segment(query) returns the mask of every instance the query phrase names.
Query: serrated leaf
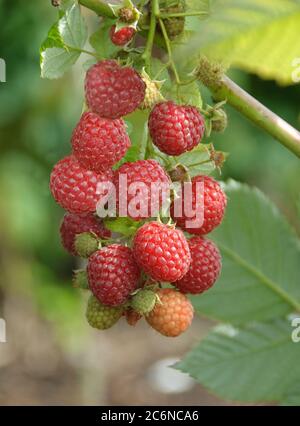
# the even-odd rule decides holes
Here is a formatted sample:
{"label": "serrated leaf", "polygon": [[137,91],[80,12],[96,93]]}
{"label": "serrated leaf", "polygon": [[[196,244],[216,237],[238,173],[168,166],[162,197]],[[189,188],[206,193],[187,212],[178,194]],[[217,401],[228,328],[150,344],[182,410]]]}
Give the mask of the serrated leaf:
{"label": "serrated leaf", "polygon": [[58,27],[59,32],[63,40],[66,45],[79,48],[83,48],[85,43],[87,39],[87,28],[84,20],[81,14],[81,10],[79,4],[74,4],[71,8],[67,10],[64,16],[59,20]]}
{"label": "serrated leaf", "polygon": [[210,153],[207,145],[198,144],[194,149],[181,155],[176,157],[176,161],[181,164],[185,166],[189,169],[189,176],[193,177],[199,174],[208,174],[215,170],[215,166],[214,162],[210,160]]}
{"label": "serrated leaf", "polygon": [[146,137],[145,132],[145,122],[147,122],[148,113],[145,111],[137,110],[126,117],[127,133],[130,134],[131,143],[131,147],[130,147],[125,155],[122,159],[116,166],[117,168],[125,162],[131,162],[136,161],[140,158],[141,150],[142,145],[146,145],[142,142],[145,142],[144,139]]}
{"label": "serrated leaf", "polygon": [[77,60],[80,55],[80,49],[83,48],[87,38],[87,31],[85,23],[81,15],[80,8],[77,4],[72,6],[66,12],[58,22],[51,27],[47,37],[43,43],[40,50],[41,60],[41,77],[52,79],[61,77]]}
{"label": "serrated leaf", "polygon": [[300,244],[295,234],[285,219],[278,210],[260,191],[232,181],[226,187],[228,203],[224,221],[210,236],[217,244],[221,250],[223,266],[221,276],[212,289],[201,295],[192,297],[192,301],[198,313],[227,322],[244,324],[249,321],[272,319],[296,310],[300,311]]}
{"label": "serrated leaf", "polygon": [[249,402],[262,401],[278,401],[282,399],[292,380],[300,380],[300,366],[299,362],[300,352],[300,345],[292,342],[291,337],[291,326],[288,320],[278,319],[271,322],[263,323],[253,323],[245,328],[235,329],[231,327],[218,327],[203,340],[198,346],[185,356],[175,367],[180,370],[189,374],[207,388],[223,398]]}
{"label": "serrated leaf", "polygon": [[174,82],[168,82],[162,86],[162,95],[169,99],[173,99],[177,101],[185,104],[192,105],[198,108],[202,108],[202,100],[199,86],[197,82],[193,82],[187,85],[177,87]]}
{"label": "serrated leaf", "polygon": [[300,47],[299,39],[300,13],[300,1],[282,0],[246,0],[242,2],[238,0],[215,0],[212,4],[211,11],[207,19],[199,23],[198,30],[186,46],[178,50],[178,61],[200,52],[238,67],[255,73],[263,78],[274,79],[281,84],[293,84],[293,59],[299,57]]}
{"label": "serrated leaf", "polygon": [[56,47],[60,47],[63,48],[64,44],[58,29],[58,22],[54,23],[56,24],[53,24],[48,33],[47,37],[42,44],[40,48],[41,53],[47,49],[48,48]]}
{"label": "serrated leaf", "polygon": [[47,48],[41,55],[42,60],[41,65],[41,74],[42,78],[54,79],[62,77],[65,72],[69,70],[71,66],[75,63],[80,55],[80,53],[76,52],[69,52],[62,48],[58,48],[54,47],[55,48]]}
{"label": "serrated leaf", "polygon": [[106,228],[113,232],[129,237],[135,234],[136,231],[141,224],[141,222],[135,221],[127,217],[121,217],[119,218],[110,218],[104,219],[104,223]]}

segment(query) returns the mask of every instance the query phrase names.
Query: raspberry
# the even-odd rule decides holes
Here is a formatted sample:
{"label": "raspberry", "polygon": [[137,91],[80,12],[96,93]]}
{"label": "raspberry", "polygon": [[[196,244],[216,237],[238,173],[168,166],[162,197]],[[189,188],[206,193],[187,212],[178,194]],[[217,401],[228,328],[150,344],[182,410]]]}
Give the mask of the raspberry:
{"label": "raspberry", "polygon": [[205,128],[204,120],[202,116],[198,111],[196,107],[185,105],[178,105],[171,101],[158,103],[152,111],[149,118],[149,130],[153,143],[163,152],[169,155],[179,155],[194,148],[201,140],[203,136]]}
{"label": "raspberry", "polygon": [[116,25],[113,25],[110,30],[110,38],[113,44],[117,45],[118,46],[123,46],[130,42],[132,39],[136,31],[134,28],[130,27],[124,27],[117,31],[116,30]]}
{"label": "raspberry", "polygon": [[87,270],[90,288],[93,293],[98,300],[105,305],[116,306],[120,305],[126,301],[129,296],[138,286],[140,275],[140,271],[134,259],[130,248],[116,244],[113,244],[95,252],[89,259]]}
{"label": "raspberry", "polygon": [[74,154],[81,165],[89,170],[93,170],[99,173],[109,169],[124,156],[131,143],[126,131],[125,122],[121,119],[114,120],[103,118],[92,112],[85,112],[82,116],[78,124],[73,133],[71,142]]}
{"label": "raspberry", "polygon": [[103,60],[92,66],[88,71],[86,76],[85,85],[86,100],[89,107],[93,112],[97,113],[102,117],[114,119],[128,114],[134,111],[144,99],[145,93],[145,84],[138,73],[131,67],[120,67],[116,61],[112,60]]}
{"label": "raspberry", "polygon": [[173,282],[178,280],[184,276],[188,271],[191,259],[188,243],[182,231],[178,230],[173,227],[156,222],[145,223],[136,233],[133,242],[133,250],[136,261],[141,268],[155,280]]}
{"label": "raspberry", "polygon": [[113,172],[110,170],[102,174],[97,174],[93,171],[87,170],[82,167],[74,156],[68,156],[58,162],[54,167],[51,173],[50,182],[50,188],[53,196],[57,203],[66,210],[72,213],[82,214],[96,211],[96,205],[99,199],[106,194],[104,193],[97,194],[97,184],[101,182],[108,182],[112,180]]}
{"label": "raspberry", "polygon": [[181,198],[176,201],[180,203],[182,212],[179,216],[174,211],[174,203],[171,207],[171,214],[176,224],[184,230],[192,234],[199,235],[203,235],[209,233],[221,223],[224,215],[227,202],[226,196],[217,181],[210,177],[202,175],[197,175],[192,180],[191,208],[192,212],[197,212],[202,206],[196,205],[197,183],[204,183],[204,192],[200,189],[201,193],[198,193],[199,197],[198,198],[202,201],[203,199],[203,224],[199,227],[189,227],[186,225],[186,221],[191,221],[196,219],[196,213],[190,217],[186,216],[185,213],[186,208],[184,200],[184,190]]}
{"label": "raspberry", "polygon": [[[169,177],[160,164],[154,160],[140,160],[138,161],[124,164],[116,171],[114,181],[117,197],[117,212],[123,216],[126,215],[134,220],[138,220],[156,216],[161,208],[164,199],[163,195],[168,196],[170,181]],[[128,200],[125,207],[127,211],[120,211],[120,201],[125,202],[121,200]]]}
{"label": "raspberry", "polygon": [[154,308],[146,318],[146,319],[150,326],[163,335],[169,337],[176,337],[185,331],[191,324],[194,310],[192,305],[185,295],[173,289],[165,288],[157,291],[157,295],[159,299]]}
{"label": "raspberry", "polygon": [[139,314],[130,308],[125,311],[125,316],[127,323],[131,326],[135,326],[137,323],[142,317],[143,316]]}
{"label": "raspberry", "polygon": [[76,235],[87,232],[93,233],[100,238],[108,238],[111,236],[111,232],[104,228],[103,223],[95,216],[91,214],[85,216],[81,216],[74,214],[67,213],[64,216],[62,223],[60,227],[60,232],[62,244],[65,249],[72,255],[77,256],[78,254],[75,249],[75,239]]}
{"label": "raspberry", "polygon": [[191,265],[186,275],[180,280],[173,284],[183,293],[199,294],[209,289],[216,282],[221,270],[221,256],[219,251],[215,244],[211,241],[198,236],[189,239],[189,244],[191,255]]}
{"label": "raspberry", "polygon": [[[185,23],[185,19],[184,15],[179,17],[167,18],[163,20],[166,30],[168,35],[171,40],[175,39],[178,36],[184,31]],[[167,8],[162,10],[162,13],[166,13],[171,14],[181,13],[185,11],[185,7],[184,4],[179,4],[176,6]]]}
{"label": "raspberry", "polygon": [[102,304],[92,295],[91,295],[88,301],[86,316],[88,322],[92,327],[97,329],[104,330],[110,328],[121,318],[123,309],[120,307],[109,307]]}
{"label": "raspberry", "polygon": [[149,289],[145,288],[138,291],[132,298],[130,306],[136,312],[141,315],[145,315],[150,313],[154,308],[157,301],[157,296],[155,292]]}

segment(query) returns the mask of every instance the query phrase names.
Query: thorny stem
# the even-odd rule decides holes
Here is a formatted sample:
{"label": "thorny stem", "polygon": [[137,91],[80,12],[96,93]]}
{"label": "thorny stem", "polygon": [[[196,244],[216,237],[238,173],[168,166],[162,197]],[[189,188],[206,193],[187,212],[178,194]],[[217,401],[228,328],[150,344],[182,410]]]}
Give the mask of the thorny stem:
{"label": "thorny stem", "polygon": [[300,158],[300,132],[294,128],[289,124],[274,113],[245,91],[226,76],[223,76],[219,84],[208,86],[212,93],[214,99],[218,101],[227,100],[227,102],[255,124],[264,130],[276,139],[283,145]]}

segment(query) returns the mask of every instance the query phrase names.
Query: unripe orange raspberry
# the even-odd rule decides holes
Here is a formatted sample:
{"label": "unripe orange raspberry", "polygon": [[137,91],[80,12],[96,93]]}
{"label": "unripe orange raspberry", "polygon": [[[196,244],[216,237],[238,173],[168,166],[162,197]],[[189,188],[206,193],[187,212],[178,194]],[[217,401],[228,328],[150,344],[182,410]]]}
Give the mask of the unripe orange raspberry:
{"label": "unripe orange raspberry", "polygon": [[157,295],[160,301],[156,303],[155,307],[146,318],[149,325],[161,334],[168,337],[176,337],[183,333],[191,324],[194,312],[192,304],[185,295],[173,289],[165,288],[157,291]]}

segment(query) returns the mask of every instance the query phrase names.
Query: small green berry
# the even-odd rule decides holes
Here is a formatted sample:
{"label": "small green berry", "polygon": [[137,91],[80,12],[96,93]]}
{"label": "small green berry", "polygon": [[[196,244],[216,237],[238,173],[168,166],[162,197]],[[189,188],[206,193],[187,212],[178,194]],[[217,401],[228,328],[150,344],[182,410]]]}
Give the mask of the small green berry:
{"label": "small green berry", "polygon": [[110,328],[119,320],[122,315],[123,311],[123,306],[113,307],[106,306],[102,304],[92,295],[89,298],[86,312],[86,316],[87,320],[91,327],[96,328],[100,330],[104,330]]}
{"label": "small green berry", "polygon": [[131,308],[136,312],[141,315],[146,315],[150,313],[154,308],[157,300],[157,296],[155,292],[149,289],[143,289],[139,291],[132,297],[131,304]]}
{"label": "small green berry", "polygon": [[75,240],[75,249],[79,256],[85,258],[87,258],[96,251],[97,251],[99,247],[99,243],[97,237],[93,234],[89,232],[86,232],[76,235]]}

